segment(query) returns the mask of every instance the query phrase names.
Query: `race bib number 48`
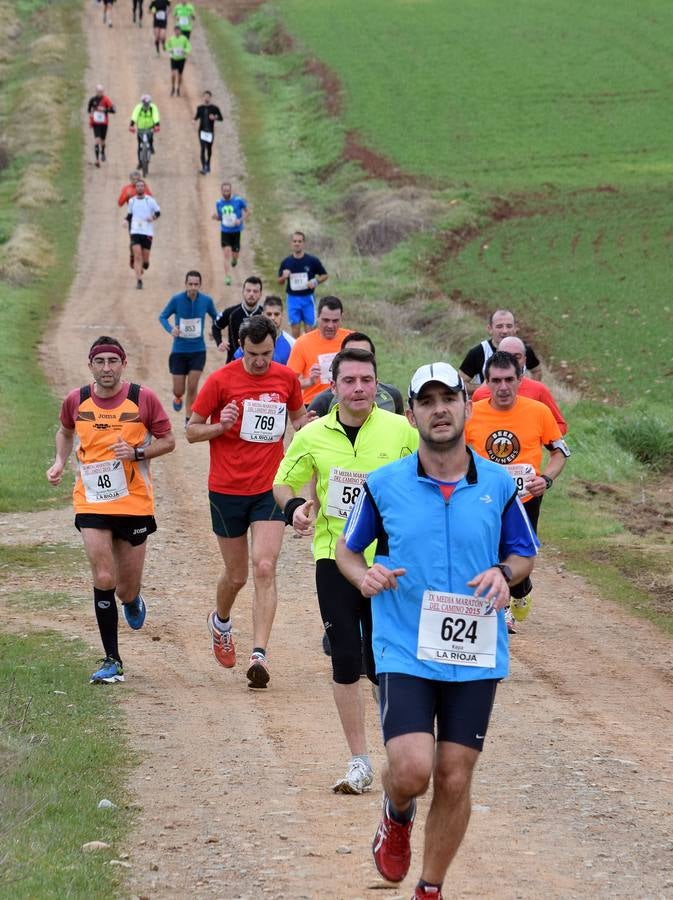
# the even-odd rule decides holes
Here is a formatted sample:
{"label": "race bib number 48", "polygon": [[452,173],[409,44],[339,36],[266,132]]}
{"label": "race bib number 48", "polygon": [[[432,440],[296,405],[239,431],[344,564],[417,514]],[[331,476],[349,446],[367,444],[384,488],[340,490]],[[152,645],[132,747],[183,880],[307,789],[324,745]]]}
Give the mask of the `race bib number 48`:
{"label": "race bib number 48", "polygon": [[350,511],[362,490],[362,486],[367,477],[366,473],[355,472],[334,467],[330,471],[328,485],[326,510],[327,515],[343,519],[347,518]]}
{"label": "race bib number 48", "polygon": [[423,595],[418,637],[417,658],[447,664],[489,668],[494,668],[496,661],[497,633],[497,615],[494,611],[486,612],[489,606],[486,600],[469,596],[426,590]]}
{"label": "race bib number 48", "polygon": [[252,442],[269,443],[275,443],[282,439],[285,430],[286,416],[286,403],[251,400],[245,400],[243,406],[243,414],[240,432],[240,437],[244,440]]}
{"label": "race bib number 48", "polygon": [[107,502],[127,496],[129,492],[122,460],[115,460],[80,465],[80,471],[87,502],[92,503],[100,503]]}

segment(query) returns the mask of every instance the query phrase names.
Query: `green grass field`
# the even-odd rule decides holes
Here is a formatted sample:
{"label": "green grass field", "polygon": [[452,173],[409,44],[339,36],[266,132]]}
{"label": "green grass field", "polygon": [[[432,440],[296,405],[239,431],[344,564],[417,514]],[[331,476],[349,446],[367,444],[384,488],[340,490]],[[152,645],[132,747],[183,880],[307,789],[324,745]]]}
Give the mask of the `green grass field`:
{"label": "green grass field", "polygon": [[651,396],[656,405],[673,377],[669,337],[673,320],[673,303],[668,298],[669,263],[673,234],[669,213],[673,194],[669,86],[673,78],[673,59],[665,36],[673,28],[673,10],[662,0],[634,6],[624,2],[584,4],[575,0],[506,4],[485,0],[467,4],[374,0],[365,6],[348,0],[335,6],[326,1],[286,0],[279,6],[287,29],[338,73],[345,90],[345,126],[358,130],[367,144],[415,175],[427,176],[436,184],[463,187],[472,202],[484,209],[493,196],[508,197],[512,217],[493,221],[483,216],[479,233],[462,251],[434,270],[438,288],[485,312],[504,305],[515,308],[524,330],[551,364],[584,392],[600,398]]}
{"label": "green grass field", "polygon": [[[0,435],[0,510],[6,511],[47,506],[64,500],[69,487],[53,489],[43,476],[53,456],[53,436],[57,426],[58,404],[48,388],[43,371],[35,363],[36,349],[51,317],[65,299],[74,271],[74,257],[80,222],[81,145],[79,109],[83,91],[81,81],[85,58],[82,41],[75,38],[80,31],[81,4],[76,0],[64,0],[57,8],[36,0],[25,0],[15,5],[22,22],[19,40],[7,44],[14,52],[5,69],[0,107],[0,142],[9,147],[10,165],[0,173],[0,257],[20,227],[34,229],[48,252],[28,240],[24,249],[27,265],[0,282],[3,300],[0,309],[0,354],[2,358],[4,382],[0,402],[3,425]],[[26,114],[25,103],[31,95],[35,104],[47,104],[49,112],[35,122]],[[38,201],[48,191],[43,204]],[[51,365],[47,354],[44,364]],[[53,43],[39,43],[44,38]]]}
{"label": "green grass field", "polygon": [[598,0],[590,5],[576,0],[535,0],[513,3],[485,0],[462,4],[445,0],[344,0],[336,5],[328,0],[283,0],[278,6],[291,33],[340,75],[346,91],[345,120],[347,127],[358,129],[369,144],[383,151],[409,170],[457,184],[467,183],[481,190],[529,189],[529,185],[592,186],[606,182],[645,182],[672,176],[667,109],[673,66],[668,36],[673,29],[673,10],[665,0],[646,0],[636,5],[618,0]]}

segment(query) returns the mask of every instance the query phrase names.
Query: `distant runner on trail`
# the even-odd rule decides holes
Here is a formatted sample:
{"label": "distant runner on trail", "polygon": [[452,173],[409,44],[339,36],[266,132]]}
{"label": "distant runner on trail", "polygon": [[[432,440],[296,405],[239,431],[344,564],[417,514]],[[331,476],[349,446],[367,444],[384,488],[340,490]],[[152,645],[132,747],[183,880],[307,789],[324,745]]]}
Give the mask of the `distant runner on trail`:
{"label": "distant runner on trail", "polygon": [[[498,349],[500,341],[507,336],[516,336],[518,332],[518,326],[514,315],[510,310],[500,309],[493,312],[490,316],[487,323],[488,339],[471,348],[460,365],[459,371],[470,397],[478,385],[484,383],[484,367],[490,356]],[[541,380],[541,364],[532,347],[526,346],[526,366],[530,376],[536,380]]]}
{"label": "distant runner on trail", "polygon": [[192,49],[189,41],[187,37],[181,30],[179,24],[174,27],[174,34],[165,43],[165,48],[170,58],[171,78],[171,96],[180,96],[180,91],[185,63]]}
{"label": "distant runner on trail", "polygon": [[[239,330],[246,319],[263,313],[261,299],[263,284],[261,279],[257,276],[249,276],[244,282],[242,290],[242,302],[228,307],[219,314],[212,327],[212,334],[219,351],[227,353],[227,364],[233,360],[235,352],[239,345]],[[227,342],[223,341],[222,332],[227,329]]]}
{"label": "distant runner on trail", "polygon": [[131,198],[128,203],[129,213],[131,217],[130,232],[130,241],[133,258],[133,266],[136,277],[136,289],[143,289],[143,274],[150,266],[150,255],[154,232],[154,222],[160,215],[160,208],[154,197],[145,196],[145,182],[139,179],[136,183],[136,196]]}
{"label": "distant runner on trail", "polygon": [[231,270],[237,266],[240,251],[241,233],[244,228],[249,212],[247,201],[242,197],[233,193],[231,182],[222,182],[221,187],[221,198],[217,200],[215,206],[216,212],[212,215],[212,219],[220,222],[220,234],[225,276],[224,282],[227,287],[232,284]]}
{"label": "distant runner on trail", "polygon": [[195,10],[194,5],[190,2],[185,3],[177,3],[174,8],[174,16],[182,34],[189,39],[195,20]]}
{"label": "distant runner on trail", "polygon": [[218,106],[212,103],[212,93],[207,89],[203,94],[203,103],[197,107],[194,119],[197,123],[197,127],[199,134],[200,148],[201,174],[208,174],[211,169],[211,161],[215,132],[215,121],[223,121],[222,114]]}
{"label": "distant runner on trail", "polygon": [[139,28],[142,27],[143,13],[143,8],[144,0],[132,0],[132,16],[133,24],[137,24]]}
{"label": "distant runner on trail", "polygon": [[87,111],[89,118],[89,124],[93,131],[94,136],[95,166],[100,168],[100,162],[106,162],[106,138],[109,121],[109,115],[116,112],[115,106],[105,92],[102,84],[97,84],[96,93],[88,100]]}
{"label": "distant runner on trail", "polygon": [[[371,598],[373,625],[373,654],[380,686],[380,712],[387,762],[382,778],[384,791],[382,815],[372,846],[375,863],[383,878],[397,884],[405,879],[411,864],[411,837],[417,798],[433,787],[425,823],[423,862],[413,900],[441,900],[443,880],[467,830],[470,815],[472,774],[482,751],[498,681],[507,676],[509,665],[508,638],[502,610],[510,598],[509,584],[519,582],[531,572],[538,544],[516,497],[516,490],[502,470],[467,450],[463,430],[470,406],[462,379],[451,365],[441,362],[420,367],[410,380],[408,417],[420,435],[418,452],[369,474],[335,551],[338,567],[361,597]],[[454,878],[451,897],[463,892]],[[364,554],[375,546],[374,562]]]}
{"label": "distant runner on trail", "polygon": [[208,314],[214,322],[217,316],[217,311],[211,297],[200,292],[202,280],[200,272],[192,270],[186,273],[185,284],[186,290],[173,296],[159,315],[159,320],[162,326],[173,338],[172,350],[169,359],[169,371],[172,375],[173,391],[173,409],[177,412],[181,411],[186,387],[185,410],[185,424],[190,420],[192,404],[197,394],[199,382],[206,362],[205,325],[205,318]]}
{"label": "distant runner on trail", "polygon": [[169,8],[171,4],[171,0],[151,0],[149,6],[149,10],[153,15],[153,33],[156,52],[158,56],[162,47],[165,51],[166,34]]}
{"label": "distant runner on trail", "polygon": [[294,231],[291,237],[292,254],[283,259],[278,268],[278,282],[286,287],[288,320],[293,336],[300,337],[302,322],[307,333],[315,324],[315,289],[329,277],[319,258],[304,252],[305,236],[302,231]]}
{"label": "distant runner on trail", "polygon": [[[253,646],[246,675],[250,688],[266,688],[270,678],[267,649],[277,605],[276,566],[282,543],[285,524],[282,510],[276,506],[271,489],[274,475],[283,454],[283,439],[288,414],[295,430],[305,424],[306,416],[297,379],[289,369],[272,361],[276,329],[266,316],[259,315],[246,319],[239,333],[244,356],[210,375],[196,398],[187,431],[188,442],[210,441],[209,497],[213,527],[225,567],[217,585],[216,608],[208,617],[212,651],[218,663],[225,668],[234,667],[236,660],[230,612],[248,577],[249,554],[252,561],[254,587],[253,606]],[[252,534],[250,551],[247,536],[248,529]]]}
{"label": "distant runner on trail", "polygon": [[100,666],[91,676],[91,683],[124,682],[124,669],[118,646],[118,614],[116,596],[120,599],[127,623],[134,631],[142,628],[146,613],[145,603],[140,593],[147,538],[156,528],[149,460],[171,452],[176,444],[170,422],[156,395],[149,388],[121,380],[128,361],[122,345],[112,337],[100,336],[89,350],[89,367],[94,382],[69,392],[61,407],[60,426],[56,434],[56,458],[46,474],[50,484],[59,485],[76,436],[78,440],[77,458],[79,466],[73,494],[76,526],[80,532],[92,572],[95,613],[105,654]]}
{"label": "distant runner on trail", "polygon": [[116,0],[102,0],[103,6],[103,24],[111,28],[113,27],[112,16],[112,9]]}

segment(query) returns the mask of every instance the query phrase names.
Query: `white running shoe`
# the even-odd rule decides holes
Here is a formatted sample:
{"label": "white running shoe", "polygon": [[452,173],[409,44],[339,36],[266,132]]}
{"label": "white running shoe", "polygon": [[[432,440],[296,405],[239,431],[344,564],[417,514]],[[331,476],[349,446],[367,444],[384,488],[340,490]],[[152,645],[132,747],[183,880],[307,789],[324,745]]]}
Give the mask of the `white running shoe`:
{"label": "white running shoe", "polygon": [[374,775],[372,768],[359,758],[355,758],[350,761],[346,775],[341,779],[335,783],[332,789],[334,793],[351,794],[360,794],[369,790],[372,784]]}

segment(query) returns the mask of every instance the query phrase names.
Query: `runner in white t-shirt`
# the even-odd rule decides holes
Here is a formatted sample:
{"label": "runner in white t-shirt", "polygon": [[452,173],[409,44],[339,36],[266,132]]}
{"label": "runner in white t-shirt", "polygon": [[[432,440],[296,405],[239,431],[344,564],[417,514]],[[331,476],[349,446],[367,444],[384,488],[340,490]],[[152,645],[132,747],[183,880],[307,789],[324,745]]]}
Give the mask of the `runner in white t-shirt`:
{"label": "runner in white t-shirt", "polygon": [[160,208],[154,197],[145,195],[145,183],[139,179],[136,183],[136,196],[131,198],[128,203],[128,209],[131,217],[130,232],[130,240],[133,257],[133,266],[137,281],[136,285],[137,289],[143,289],[143,272],[149,268],[150,254],[154,232],[154,221],[160,216]]}

